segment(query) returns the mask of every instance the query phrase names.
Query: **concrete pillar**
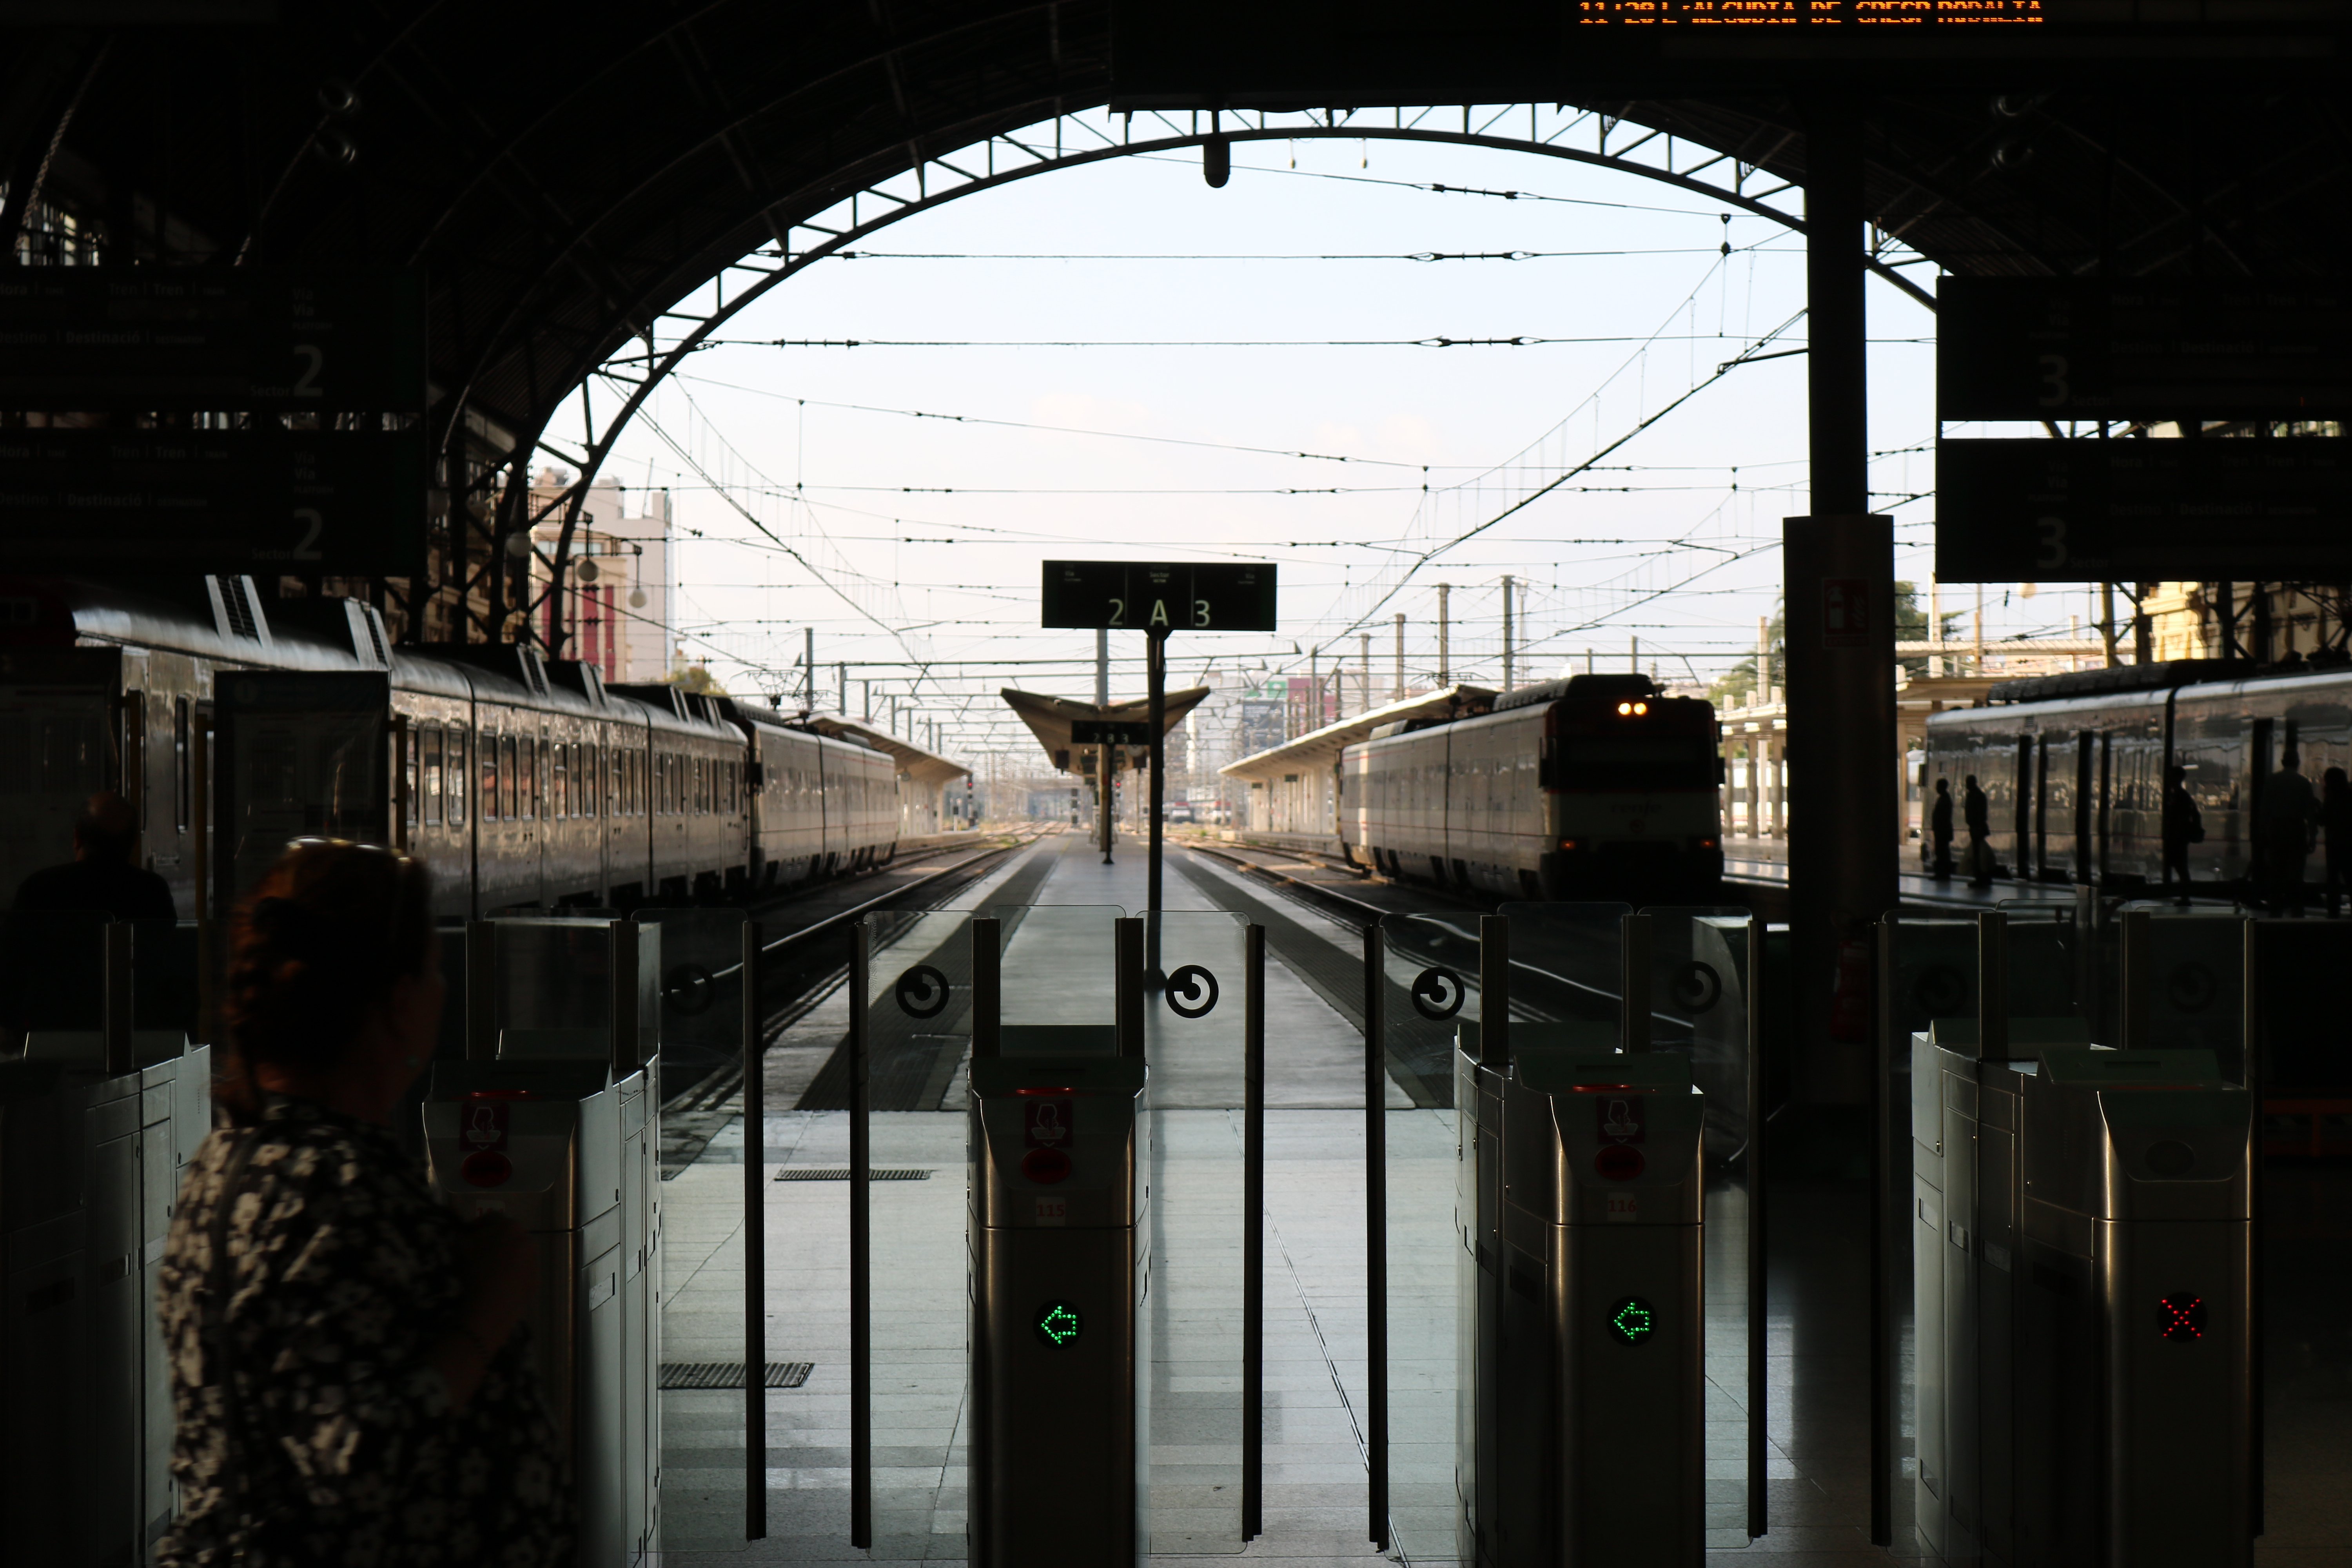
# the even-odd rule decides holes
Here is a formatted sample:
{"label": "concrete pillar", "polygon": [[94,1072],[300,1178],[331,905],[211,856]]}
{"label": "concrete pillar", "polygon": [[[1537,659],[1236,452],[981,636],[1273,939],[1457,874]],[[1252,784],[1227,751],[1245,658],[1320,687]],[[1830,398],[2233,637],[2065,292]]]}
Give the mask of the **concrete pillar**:
{"label": "concrete pillar", "polygon": [[1746,820],[1744,826],[1747,837],[1759,840],[1767,836],[1763,810],[1763,788],[1765,774],[1764,752],[1769,743],[1766,735],[1751,732],[1745,741],[1745,764],[1746,783],[1745,802]]}
{"label": "concrete pillar", "polygon": [[1393,615],[1394,640],[1394,666],[1391,700],[1402,700],[1405,694],[1405,616],[1401,612]]}
{"label": "concrete pillar", "polygon": [[1502,689],[1506,693],[1514,689],[1513,605],[1514,578],[1507,574],[1502,579]]}

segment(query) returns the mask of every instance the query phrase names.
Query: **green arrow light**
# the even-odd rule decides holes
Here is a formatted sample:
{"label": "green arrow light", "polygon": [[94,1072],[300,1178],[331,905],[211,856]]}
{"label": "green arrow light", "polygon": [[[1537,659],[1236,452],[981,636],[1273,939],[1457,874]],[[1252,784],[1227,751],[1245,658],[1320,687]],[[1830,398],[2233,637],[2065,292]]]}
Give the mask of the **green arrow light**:
{"label": "green arrow light", "polygon": [[1647,1301],[1638,1297],[1628,1297],[1618,1301],[1612,1310],[1609,1325],[1612,1332],[1625,1343],[1636,1345],[1645,1342],[1657,1328],[1654,1311]]}
{"label": "green arrow light", "polygon": [[1034,1319],[1034,1327],[1040,1340],[1049,1346],[1057,1348],[1067,1345],[1078,1338],[1082,1331],[1082,1320],[1079,1311],[1073,1304],[1064,1301],[1053,1301],[1045,1304],[1039,1309]]}

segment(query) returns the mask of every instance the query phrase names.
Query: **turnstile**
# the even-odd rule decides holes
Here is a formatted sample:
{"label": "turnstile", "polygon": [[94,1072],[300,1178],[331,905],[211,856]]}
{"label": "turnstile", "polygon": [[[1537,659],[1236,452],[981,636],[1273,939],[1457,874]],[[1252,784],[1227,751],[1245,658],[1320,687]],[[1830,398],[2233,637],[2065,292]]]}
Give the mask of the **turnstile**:
{"label": "turnstile", "polygon": [[1916,1522],[1923,1547],[1948,1561],[2029,1568],[2224,1568],[2251,1561],[2252,1441],[2252,1095],[2224,1081],[2213,1052],[2040,1045],[2011,1019],[2005,1060],[1980,1060],[1975,1020],[1941,1020],[1912,1039],[1913,1256],[1916,1350]]}
{"label": "turnstile", "polygon": [[1459,1211],[1472,1225],[1458,1261],[1476,1415],[1469,1428],[1475,1493],[1463,1515],[1462,1561],[1498,1568],[1634,1568],[1699,1563],[1704,1549],[1703,1099],[1683,1057],[1544,1043],[1552,1031],[1515,1022],[1508,1063],[1499,1069],[1479,1059],[1476,1026],[1465,1026],[1456,1077],[1465,1144]]}
{"label": "turnstile", "polygon": [[615,1079],[601,1059],[506,1059],[436,1065],[424,1114],[432,1183],[464,1217],[502,1213],[529,1232],[540,1252],[541,1291],[526,1321],[534,1360],[561,1436],[569,1447],[581,1522],[581,1562],[626,1565],[644,1549],[656,1511],[650,1444],[644,1427],[652,1407],[646,1359],[628,1357],[630,1318],[647,1310],[641,1292],[623,1292],[624,1276],[639,1274],[626,1244],[646,1234],[648,1170],[646,1077],[641,1071]]}
{"label": "turnstile", "polygon": [[[422,1112],[430,1183],[463,1218],[501,1213],[529,1233],[539,1250],[541,1293],[526,1318],[533,1363],[569,1455],[580,1522],[579,1562],[600,1568],[624,1568],[659,1546],[658,1434],[658,1058],[646,1055],[642,976],[658,968],[659,935],[608,921],[526,920],[478,923],[469,934],[468,1058],[436,1062]],[[516,993],[600,977],[610,988],[593,993],[598,1027],[499,1027],[499,1018],[526,1012]],[[580,976],[572,965],[604,965],[603,976]]]}
{"label": "turnstile", "polygon": [[1145,1063],[1139,1058],[1108,1055],[985,1058],[971,1063],[970,1225],[972,1327],[970,1543],[974,1568],[1053,1563],[1059,1568],[1131,1568],[1139,1551],[1141,1447],[1150,1397],[1148,1370],[1139,1353],[1138,1324],[1150,1257]]}
{"label": "turnstile", "polygon": [[96,1033],[33,1034],[21,1058],[0,1064],[0,1408],[16,1414],[0,1433],[0,1517],[9,1554],[27,1562],[109,1564],[144,1559],[177,1509],[170,1468],[175,1423],[169,1373],[155,1310],[156,1278],[184,1168],[210,1128],[210,1047],[189,1047],[181,1034],[142,1031],[129,1037],[130,1071],[108,1071],[106,1037]]}

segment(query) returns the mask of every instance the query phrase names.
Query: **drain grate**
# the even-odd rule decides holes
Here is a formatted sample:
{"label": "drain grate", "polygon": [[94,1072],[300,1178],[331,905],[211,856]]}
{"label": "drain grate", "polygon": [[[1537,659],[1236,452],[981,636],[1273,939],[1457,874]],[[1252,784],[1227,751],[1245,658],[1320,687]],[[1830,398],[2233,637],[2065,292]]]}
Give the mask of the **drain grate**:
{"label": "drain grate", "polygon": [[[849,1181],[853,1171],[845,1167],[802,1168],[788,1167],[778,1171],[774,1181]],[[932,1171],[923,1168],[874,1168],[869,1171],[869,1179],[875,1181],[922,1181],[930,1179]]]}
{"label": "drain grate", "polygon": [[[744,1387],[744,1363],[740,1362],[720,1363],[664,1363],[661,1366],[660,1388],[667,1390],[678,1389],[720,1390]],[[768,1388],[795,1388],[803,1384],[813,1370],[813,1363],[798,1362],[766,1362],[763,1385]]]}

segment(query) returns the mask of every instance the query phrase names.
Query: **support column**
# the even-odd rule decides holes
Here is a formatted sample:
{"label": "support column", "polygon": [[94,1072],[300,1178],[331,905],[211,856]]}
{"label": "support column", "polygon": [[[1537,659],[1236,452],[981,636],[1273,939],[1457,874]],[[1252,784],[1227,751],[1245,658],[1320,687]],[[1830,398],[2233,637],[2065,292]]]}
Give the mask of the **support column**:
{"label": "support column", "polygon": [[1764,733],[1751,730],[1744,744],[1746,780],[1744,836],[1755,841],[1769,837],[1763,808],[1764,755],[1770,742]]}
{"label": "support column", "polygon": [[1867,995],[1833,1007],[1841,975],[1852,986],[1870,963],[1840,963],[1846,943],[1870,944],[1872,926],[1896,900],[1900,802],[1889,792],[1886,762],[1896,747],[1892,523],[1868,512],[1863,127],[1857,101],[1825,98],[1811,104],[1806,137],[1809,447],[1811,514],[1784,522],[1786,715],[1790,741],[1789,856],[1796,1035],[1790,1066],[1793,1095],[1814,1103],[1868,1104],[1875,1084]]}

